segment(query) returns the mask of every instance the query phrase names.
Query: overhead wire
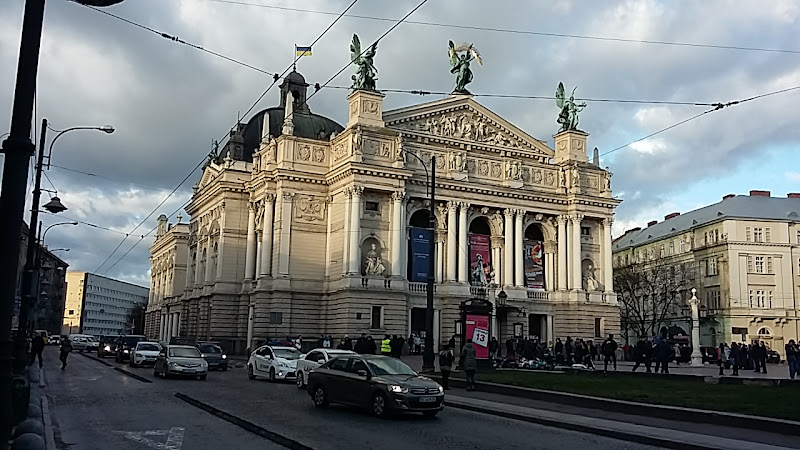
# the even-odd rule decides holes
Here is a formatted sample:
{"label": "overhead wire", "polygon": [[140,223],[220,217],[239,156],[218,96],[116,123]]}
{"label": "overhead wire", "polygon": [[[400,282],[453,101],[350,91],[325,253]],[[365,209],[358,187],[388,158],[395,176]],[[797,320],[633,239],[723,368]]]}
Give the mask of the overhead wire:
{"label": "overhead wire", "polygon": [[[800,54],[800,50],[713,44],[686,42],[678,42],[611,37],[548,32],[494,27],[475,26],[433,22],[407,20],[408,24],[455,29],[460,29],[525,35],[603,41],[654,45],[675,46],[729,50],[762,52],[796,54]],[[329,15],[337,14],[335,12],[304,9],[273,5],[269,5],[232,0],[207,0],[212,2],[256,7],[295,12]],[[392,21],[397,20],[391,18],[350,14],[345,17],[377,21]]]}
{"label": "overhead wire", "polygon": [[41,210],[39,212],[49,215],[58,217],[63,220],[77,222],[84,225],[103,230],[123,235],[129,236],[129,234],[121,231],[102,226],[87,222],[72,218],[67,217],[60,213],[58,214],[47,212],[49,211]]}
{"label": "overhead wire", "polygon": [[118,178],[106,176],[94,173],[72,168],[58,165],[52,163],[50,166],[58,169],[81,174],[94,177],[101,178],[117,182],[121,182],[145,189],[163,191],[169,188],[152,185],[135,182],[128,180],[123,180]]}

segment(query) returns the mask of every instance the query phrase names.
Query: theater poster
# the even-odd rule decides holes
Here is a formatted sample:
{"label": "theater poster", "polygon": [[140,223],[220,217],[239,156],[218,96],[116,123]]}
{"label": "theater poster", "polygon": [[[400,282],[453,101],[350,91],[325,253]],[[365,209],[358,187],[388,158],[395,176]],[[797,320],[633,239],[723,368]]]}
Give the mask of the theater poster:
{"label": "theater poster", "polygon": [[491,256],[491,239],[489,235],[473,234],[469,234],[469,241],[470,267],[470,284],[477,286],[485,286],[492,283],[493,274]]}
{"label": "theater poster", "polygon": [[489,316],[483,315],[466,315],[466,339],[472,339],[474,347],[476,351],[476,358],[489,358],[489,351],[488,347],[489,343]]}
{"label": "theater poster", "polygon": [[542,241],[532,240],[524,240],[524,269],[526,286],[529,288],[544,289],[544,282],[543,245]]}
{"label": "theater poster", "polygon": [[430,242],[432,234],[430,229],[413,227],[410,231],[410,249],[411,261],[409,278],[411,282],[427,282],[429,266],[429,258]]}

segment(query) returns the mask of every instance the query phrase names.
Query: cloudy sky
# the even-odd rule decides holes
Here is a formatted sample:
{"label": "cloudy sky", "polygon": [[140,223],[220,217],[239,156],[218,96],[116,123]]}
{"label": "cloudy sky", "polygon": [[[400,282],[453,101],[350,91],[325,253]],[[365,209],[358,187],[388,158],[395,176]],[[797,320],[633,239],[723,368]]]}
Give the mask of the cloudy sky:
{"label": "cloudy sky", "polygon": [[[49,248],[71,248],[64,256],[74,270],[95,271],[147,286],[149,282],[148,248],[153,237],[139,238],[153,228],[158,214],[173,214],[188,199],[198,171],[101,265],[126,235],[154,209],[199,162],[272,81],[270,76],[162,37],[66,0],[48,0],[39,69],[36,128],[45,116],[54,128],[111,124],[118,130],[111,135],[93,131],[73,132],[58,140],[48,176],[69,210],[58,217],[44,216],[45,226],[68,218],[94,224],[114,231],[82,225],[53,228],[46,238]],[[600,99],[714,103],[738,100],[800,85],[800,45],[797,41],[800,4],[794,0],[610,1],[430,0],[408,20],[384,38],[378,50],[379,88],[450,91],[453,81],[446,56],[447,40],[473,42],[483,55],[485,66],[474,68],[475,80],[469,87],[476,94],[552,95],[559,81],[578,87],[577,96]],[[675,211],[685,211],[720,200],[727,193],[745,194],[751,189],[770,189],[775,197],[800,190],[800,164],[796,155],[800,132],[797,116],[800,89],[725,108],[604,156],[601,164],[612,168],[614,194],[625,201],[617,210],[615,234]],[[282,72],[291,61],[295,44],[308,45],[351,1],[290,0],[129,0],[104,10],[270,72]],[[591,133],[589,145],[605,153],[704,111],[707,107],[647,103],[591,102],[581,117],[581,128]],[[362,0],[313,47],[313,57],[303,58],[297,66],[310,83],[323,83],[349,60],[348,45],[354,31],[369,43],[391,26],[393,21],[415,7],[420,0]],[[24,0],[4,0],[0,22],[0,123],[9,124]],[[557,112],[553,101],[478,97],[479,101],[533,135],[552,143]],[[346,90],[325,89],[310,101],[313,111],[346,123]],[[386,95],[385,109],[437,99],[397,93]],[[620,41],[652,41],[752,48],[748,50]],[[273,90],[259,104],[256,111],[279,102]],[[348,85],[349,69],[330,84]],[[582,39],[575,35],[612,39]],[[54,189],[46,179],[42,187]]]}

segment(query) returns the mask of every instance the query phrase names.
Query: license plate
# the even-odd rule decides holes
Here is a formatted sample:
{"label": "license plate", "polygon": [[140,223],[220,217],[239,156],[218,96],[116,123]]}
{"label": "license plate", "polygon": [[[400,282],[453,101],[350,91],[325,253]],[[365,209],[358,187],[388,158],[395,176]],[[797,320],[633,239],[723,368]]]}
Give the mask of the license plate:
{"label": "license plate", "polygon": [[422,397],[418,400],[422,403],[433,403],[437,401],[436,397]]}
{"label": "license plate", "polygon": [[195,371],[195,369],[183,369],[183,373],[194,373]]}

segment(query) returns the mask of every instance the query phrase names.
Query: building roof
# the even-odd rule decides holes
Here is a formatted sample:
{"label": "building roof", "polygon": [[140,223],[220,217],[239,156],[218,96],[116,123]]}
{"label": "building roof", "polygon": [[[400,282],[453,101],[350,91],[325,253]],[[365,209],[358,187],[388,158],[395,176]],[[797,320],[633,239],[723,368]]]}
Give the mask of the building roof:
{"label": "building roof", "polygon": [[637,231],[626,233],[613,247],[613,251],[634,247],[659,240],[671,235],[677,234],[721,220],[732,219],[773,220],[789,222],[800,222],[800,198],[783,198],[764,196],[755,196],[740,195],[726,198],[720,202],[679,215]]}

